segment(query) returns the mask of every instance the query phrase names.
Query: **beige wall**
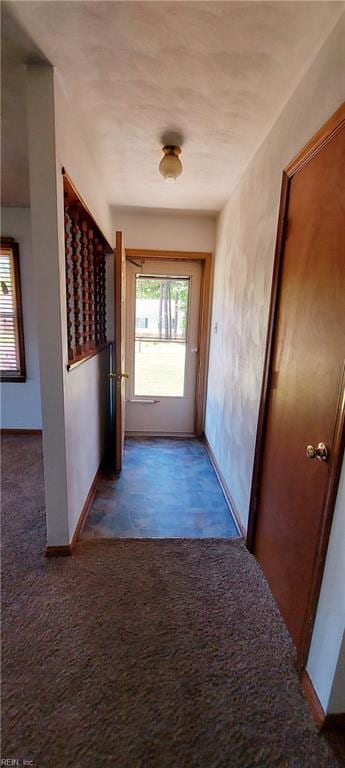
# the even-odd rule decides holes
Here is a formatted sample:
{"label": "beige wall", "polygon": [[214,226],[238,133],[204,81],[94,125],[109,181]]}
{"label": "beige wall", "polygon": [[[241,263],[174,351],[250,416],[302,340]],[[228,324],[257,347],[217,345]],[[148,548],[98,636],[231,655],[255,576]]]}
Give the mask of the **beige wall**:
{"label": "beige wall", "polygon": [[165,210],[118,208],[113,207],[112,211],[113,225],[114,229],[122,230],[124,234],[125,247],[132,248],[196,251],[213,252],[215,247],[216,219],[214,215],[198,214],[191,212],[181,212]]}
{"label": "beige wall", "polygon": [[343,16],[246,170],[240,182],[219,216],[217,232],[206,429],[207,436],[232,495],[243,524],[247,525],[253,458],[264,355],[282,169],[336,109],[345,97],[345,71],[342,65],[344,50],[344,20]]}
{"label": "beige wall", "polygon": [[[342,103],[345,97],[345,19],[343,15],[249,165],[219,216],[217,234],[206,424],[206,434],[232,495],[243,525],[247,525],[254,450],[262,375],[282,171],[284,167]],[[340,677],[341,644],[344,628],[344,616],[338,607],[344,604],[345,567],[343,538],[338,533],[344,529],[345,505],[341,491],[344,486],[344,468],[329,547],[308,665],[308,671],[325,711],[345,711],[344,679]]]}

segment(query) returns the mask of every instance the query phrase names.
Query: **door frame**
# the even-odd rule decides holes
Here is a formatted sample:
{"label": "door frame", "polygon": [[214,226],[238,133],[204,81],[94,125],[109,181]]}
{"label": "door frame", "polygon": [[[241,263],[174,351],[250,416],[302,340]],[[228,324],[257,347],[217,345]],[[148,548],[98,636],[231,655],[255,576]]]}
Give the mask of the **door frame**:
{"label": "door frame", "polygon": [[122,375],[126,373],[122,370],[123,366],[124,350],[124,333],[125,325],[124,308],[125,296],[123,296],[125,289],[125,275],[124,271],[125,263],[125,256],[123,242],[123,231],[116,231],[114,254],[114,337],[113,362],[114,370],[111,374],[111,378],[115,375],[113,382],[114,433],[114,465],[116,474],[120,474],[122,470],[125,421],[125,402],[124,385]]}
{"label": "door frame", "polygon": [[[272,368],[281,290],[284,249],[289,225],[288,218],[289,193],[292,178],[335,136],[345,127],[345,101],[325,124],[288,165],[283,171],[273,272],[266,347],[255,448],[246,546],[255,556],[255,537],[258,520],[257,510],[260,493],[270,393],[272,385]],[[321,586],[342,463],[345,440],[345,360],[333,433],[332,450],[332,460],[327,488],[323,504],[322,518],[317,553],[315,560],[311,591],[309,596],[303,633],[303,638],[297,661],[300,674],[306,666]]]}
{"label": "door frame", "polygon": [[136,259],[144,258],[149,260],[196,261],[200,262],[202,267],[200,297],[198,344],[199,349],[198,356],[196,383],[194,430],[196,437],[203,436],[205,413],[206,391],[208,364],[209,341],[210,308],[212,257],[212,253],[208,252],[169,251],[161,250],[137,249],[125,249],[126,259],[132,261]]}

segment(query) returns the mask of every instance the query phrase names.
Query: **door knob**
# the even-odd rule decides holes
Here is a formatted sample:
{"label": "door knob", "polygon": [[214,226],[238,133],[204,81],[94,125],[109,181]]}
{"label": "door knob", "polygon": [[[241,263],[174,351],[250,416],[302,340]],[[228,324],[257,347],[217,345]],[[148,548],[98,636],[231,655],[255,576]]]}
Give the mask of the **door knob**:
{"label": "door knob", "polygon": [[307,458],[312,459],[316,458],[320,461],[327,461],[328,455],[328,450],[326,446],[323,442],[320,442],[315,449],[315,447],[309,444],[306,449],[306,454]]}
{"label": "door knob", "polygon": [[122,378],[128,379],[129,377],[129,373],[126,372],[122,373],[111,372],[108,374],[108,378],[111,379],[116,379],[117,381],[121,381]]}

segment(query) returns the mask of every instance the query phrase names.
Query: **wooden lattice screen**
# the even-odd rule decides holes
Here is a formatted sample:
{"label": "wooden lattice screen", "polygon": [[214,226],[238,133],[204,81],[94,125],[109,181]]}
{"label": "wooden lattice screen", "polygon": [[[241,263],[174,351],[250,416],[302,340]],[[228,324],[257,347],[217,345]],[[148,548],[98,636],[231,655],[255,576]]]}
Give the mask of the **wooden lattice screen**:
{"label": "wooden lattice screen", "polygon": [[112,250],[91,214],[76,191],[66,173],[64,171],[65,231],[66,288],[68,358],[70,364],[90,355],[90,353],[105,345],[107,341],[106,332],[106,253]]}

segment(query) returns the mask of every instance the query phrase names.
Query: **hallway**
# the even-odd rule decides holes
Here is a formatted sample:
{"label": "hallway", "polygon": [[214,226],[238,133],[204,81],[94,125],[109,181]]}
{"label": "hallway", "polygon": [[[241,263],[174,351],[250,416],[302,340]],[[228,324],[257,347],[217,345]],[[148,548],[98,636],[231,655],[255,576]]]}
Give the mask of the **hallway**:
{"label": "hallway", "polygon": [[240,540],[114,540],[79,543],[72,558],[44,558],[45,534],[42,449],[40,437],[9,437],[3,440],[3,589],[6,599],[3,626],[3,755],[33,760],[35,765],[50,768],[91,768],[102,763],[124,768],[255,768],[337,768],[337,763],[323,735],[318,733],[300,689],[295,667],[295,656],[291,642],[259,566]]}
{"label": "hallway", "polygon": [[335,768],[327,736],[334,729],[334,745],[345,728],[345,576],[345,259],[345,109],[344,92],[345,0],[272,1],[130,0],[2,0],[1,11],[2,146],[0,276],[0,407],[4,665],[2,762],[32,763],[33,768],[212,768]]}
{"label": "hallway", "polygon": [[126,438],[123,470],[120,477],[106,476],[100,482],[82,534],[82,539],[99,538],[237,538],[239,534],[209,458],[203,441],[195,439],[153,438]]}

